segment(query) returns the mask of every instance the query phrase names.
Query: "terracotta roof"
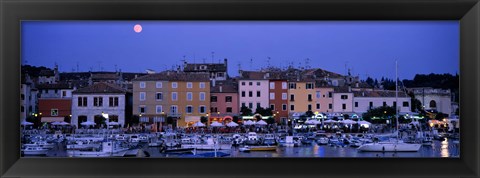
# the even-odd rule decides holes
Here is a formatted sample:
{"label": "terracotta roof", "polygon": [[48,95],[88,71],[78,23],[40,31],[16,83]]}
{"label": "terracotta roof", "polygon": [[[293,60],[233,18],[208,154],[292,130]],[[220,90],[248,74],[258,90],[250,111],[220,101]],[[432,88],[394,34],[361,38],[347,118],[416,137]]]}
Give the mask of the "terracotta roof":
{"label": "terracotta roof", "polygon": [[268,72],[254,71],[241,71],[241,74],[240,79],[243,80],[265,80],[269,78],[266,78],[266,73]]}
{"label": "terracotta roof", "polygon": [[[395,91],[389,90],[379,90],[375,91],[353,91],[354,95],[354,97],[394,97],[396,96]],[[398,92],[398,97],[407,97],[409,96],[405,93],[401,91]]]}
{"label": "terracotta roof", "polygon": [[72,85],[71,85],[67,83],[58,83],[56,84],[37,84],[36,88],[37,87],[39,89],[73,89]]}
{"label": "terracotta roof", "polygon": [[167,71],[169,72],[163,72],[154,74],[150,74],[139,77],[135,79],[132,80],[135,81],[157,81],[161,80],[168,81],[206,81],[204,82],[210,81],[209,78],[209,74],[189,74],[181,72],[182,73],[173,72]]}
{"label": "terracotta roof", "polygon": [[93,73],[91,74],[92,80],[116,80],[120,78],[118,75],[119,74],[113,73]]}
{"label": "terracotta roof", "polygon": [[[216,82],[214,87],[211,87],[211,93],[238,93],[238,84],[232,81],[220,81]],[[222,88],[222,91],[220,91],[220,88]]]}
{"label": "terracotta roof", "polygon": [[123,89],[115,85],[103,82],[98,82],[100,83],[93,84],[93,85],[78,89],[72,92],[72,93],[76,94],[80,94],[99,93],[125,93],[127,92]]}
{"label": "terracotta roof", "polygon": [[352,93],[351,90],[350,92],[347,86],[343,86],[341,87],[334,87],[334,92],[337,93]]}

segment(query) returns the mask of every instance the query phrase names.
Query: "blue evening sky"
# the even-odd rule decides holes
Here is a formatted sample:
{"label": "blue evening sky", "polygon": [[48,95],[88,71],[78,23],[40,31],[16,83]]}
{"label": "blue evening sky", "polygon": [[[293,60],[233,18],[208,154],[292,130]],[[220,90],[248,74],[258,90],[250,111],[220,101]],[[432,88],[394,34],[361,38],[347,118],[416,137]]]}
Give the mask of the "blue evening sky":
{"label": "blue evening sky", "polygon": [[[158,71],[169,69],[174,65],[180,65],[183,58],[190,62],[212,62],[212,52],[214,52],[214,62],[223,61],[224,57],[229,59],[228,73],[235,77],[240,63],[243,70],[255,70],[268,65],[268,56],[272,66],[285,67],[292,62],[294,66],[304,66],[307,58],[311,67],[320,68],[345,75],[345,66],[352,69],[352,73],[364,79],[368,76],[379,78],[383,76],[394,79],[395,75],[395,58],[398,62],[400,79],[412,79],[415,74],[442,73],[457,73],[459,69],[459,21],[256,21],[23,21],[22,26],[22,62],[30,65],[52,67],[57,63],[61,71],[69,72],[77,70],[77,64],[80,71],[115,71],[115,66],[125,72],[143,72],[147,69]],[[136,33],[133,28],[136,23],[143,26],[142,33]]]}

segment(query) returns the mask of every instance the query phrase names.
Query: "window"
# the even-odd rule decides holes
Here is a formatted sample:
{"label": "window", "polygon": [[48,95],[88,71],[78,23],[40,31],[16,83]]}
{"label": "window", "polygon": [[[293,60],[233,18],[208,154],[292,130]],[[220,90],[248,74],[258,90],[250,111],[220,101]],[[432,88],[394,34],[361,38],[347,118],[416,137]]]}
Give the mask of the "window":
{"label": "window", "polygon": [[316,109],[320,109],[320,103],[316,103]]}
{"label": "window", "polygon": [[66,91],[62,91],[62,96],[65,97],[66,97],[67,93],[66,95]]}
{"label": "window", "polygon": [[346,104],[342,104],[342,109],[345,110],[346,108]]}
{"label": "window", "polygon": [[296,83],[289,83],[289,89],[296,89]]}
{"label": "window", "polygon": [[308,101],[312,101],[312,95],[310,94],[308,94],[308,99],[307,97]]}
{"label": "window", "polygon": [[312,109],[312,105],[310,104],[308,104],[308,111],[311,111]]}
{"label": "window", "polygon": [[162,105],[156,105],[156,112],[157,114],[161,114],[163,112],[163,108]]}
{"label": "window", "polygon": [[144,114],[146,111],[146,107],[144,106],[140,106],[139,109],[140,114]]}
{"label": "window", "polygon": [[25,95],[23,94],[21,94],[21,100],[24,100],[25,99]]}
{"label": "window", "polygon": [[260,86],[260,82],[256,82],[257,86]]}
{"label": "window", "polygon": [[200,82],[199,84],[199,88],[205,88],[205,82]]}
{"label": "window", "polygon": [[407,102],[403,102],[403,107],[409,107],[409,103]]}
{"label": "window", "polygon": [[355,107],[358,107],[358,102],[355,102]]}
{"label": "window", "polygon": [[206,112],[206,107],[202,105],[202,106],[199,107],[199,112],[202,114]]}
{"label": "window", "polygon": [[51,109],[51,116],[58,116],[58,109]]}
{"label": "window", "polygon": [[253,97],[253,92],[251,91],[249,91],[249,97]]}
{"label": "window", "polygon": [[275,100],[275,93],[270,93],[270,100]]}
{"label": "window", "polygon": [[172,92],[172,99],[171,97],[172,101],[177,101],[178,100],[177,96],[177,92]]}
{"label": "window", "polygon": [[259,91],[257,91],[256,94],[257,97],[260,97],[261,96],[261,92]]}
{"label": "window", "polygon": [[253,103],[250,102],[249,104],[249,108],[252,109],[253,107]]}
{"label": "window", "polygon": [[386,107],[387,106],[386,102],[383,102],[383,106]]}
{"label": "window", "polygon": [[21,106],[21,112],[24,112],[25,109],[24,106]]}
{"label": "window", "polygon": [[226,110],[227,113],[232,113],[232,107],[227,107]]}
{"label": "window", "polygon": [[144,82],[140,82],[140,88],[146,88],[146,83]]}
{"label": "window", "polygon": [[87,98],[85,97],[78,97],[78,105],[77,103],[78,107],[86,107],[87,105]]}
{"label": "window", "polygon": [[217,102],[217,96],[211,96],[211,102]]}
{"label": "window", "polygon": [[241,91],[241,96],[244,97],[245,97],[245,91]]}
{"label": "window", "polygon": [[430,108],[436,108],[436,101],[435,100],[431,100],[429,104]]}
{"label": "window", "polygon": [[287,82],[282,82],[282,89],[287,89]]}
{"label": "window", "polygon": [[118,97],[109,97],[109,106],[112,107],[117,107],[118,105]]}
{"label": "window", "polygon": [[270,89],[275,89],[275,83],[274,82],[270,82],[269,85],[270,85]]}
{"label": "window", "polygon": [[290,97],[290,101],[294,101],[295,99],[294,94],[291,94]]}
{"label": "window", "polygon": [[394,100],[393,105],[394,106],[392,107],[397,108],[397,104]]}
{"label": "window", "polygon": [[373,108],[373,102],[369,102],[369,108]]}
{"label": "window", "polygon": [[189,106],[186,106],[186,112],[187,114],[191,114],[193,111],[193,107],[191,105],[187,105]]}
{"label": "window", "polygon": [[253,84],[253,82],[249,82],[249,86],[252,86]]}
{"label": "window", "polygon": [[192,92],[188,92],[186,93],[187,101],[192,101],[193,100],[193,96]]}
{"label": "window", "polygon": [[192,88],[193,86],[192,82],[187,82],[187,88]]}
{"label": "window", "polygon": [[294,105],[290,105],[290,109],[292,112],[295,108]]}
{"label": "window", "polygon": [[163,96],[162,92],[157,92],[156,95],[156,100],[159,101],[163,100]]}
{"label": "window", "polygon": [[178,83],[176,82],[172,82],[172,88],[177,88],[178,87]]}
{"label": "window", "polygon": [[321,95],[320,91],[316,91],[316,98],[320,98],[321,96]]}
{"label": "window", "polygon": [[163,86],[162,82],[156,82],[156,88],[162,88]]}
{"label": "window", "polygon": [[348,99],[348,95],[341,95],[341,99],[346,100],[344,99]]}
{"label": "window", "polygon": [[282,100],[287,100],[287,93],[282,93]]}
{"label": "window", "polygon": [[94,106],[99,107],[103,106],[103,97],[94,97]]}
{"label": "window", "polygon": [[145,92],[141,92],[139,94],[141,95],[139,97],[140,101],[145,101],[146,97],[146,93]]}
{"label": "window", "polygon": [[213,112],[217,112],[218,108],[216,107],[211,107],[211,110],[209,111]]}
{"label": "window", "polygon": [[331,104],[329,104],[329,109],[332,109],[333,107],[333,105]]}
{"label": "window", "polygon": [[274,104],[270,104],[270,108],[272,111],[275,110],[275,105]]}
{"label": "window", "polygon": [[220,72],[221,73],[217,73],[217,77],[224,77],[224,73]]}
{"label": "window", "polygon": [[206,93],[204,92],[200,92],[199,95],[200,101],[205,101]]}
{"label": "window", "polygon": [[314,87],[313,88],[313,83],[306,83],[306,89],[313,89]]}
{"label": "window", "polygon": [[170,108],[171,115],[172,114],[177,114],[178,112],[178,106],[176,105],[172,105]]}
{"label": "window", "polygon": [[226,96],[225,98],[225,102],[232,102],[233,98],[232,100],[232,96]]}
{"label": "window", "polygon": [[244,86],[245,86],[245,82],[241,82],[241,85]]}
{"label": "window", "polygon": [[256,104],[256,108],[261,108],[261,104],[257,102]]}
{"label": "window", "polygon": [[58,92],[58,89],[55,89],[55,94],[59,93]]}
{"label": "window", "polygon": [[282,110],[285,111],[287,110],[287,105],[286,104],[282,104]]}
{"label": "window", "polygon": [[331,98],[332,98],[332,92],[329,92],[328,97]]}
{"label": "window", "polygon": [[242,102],[241,106],[243,107],[247,107],[246,106],[245,102]]}
{"label": "window", "polygon": [[46,91],[45,89],[45,93],[48,94],[49,92],[48,88]]}

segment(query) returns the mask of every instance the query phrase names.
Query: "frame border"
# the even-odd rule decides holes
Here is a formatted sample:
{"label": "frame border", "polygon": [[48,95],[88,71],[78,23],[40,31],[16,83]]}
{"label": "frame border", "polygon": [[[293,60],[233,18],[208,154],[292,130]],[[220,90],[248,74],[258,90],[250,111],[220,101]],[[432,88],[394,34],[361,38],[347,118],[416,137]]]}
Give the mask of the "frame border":
{"label": "frame border", "polygon": [[[479,139],[479,121],[480,81],[478,69],[480,69],[480,4],[478,0],[350,0],[243,0],[138,0],[0,0],[1,57],[0,68],[0,177],[65,177],[69,176],[114,177],[166,176],[171,177],[323,177],[385,177],[394,175],[400,177],[479,177],[479,154],[480,150]],[[19,149],[19,122],[15,118],[19,117],[20,59],[20,20],[138,20],[146,20],[460,20],[460,80],[461,130],[461,155],[460,159],[404,158],[395,159],[361,158],[264,158],[172,159],[130,158],[125,159],[107,158],[83,158],[20,158]]]}

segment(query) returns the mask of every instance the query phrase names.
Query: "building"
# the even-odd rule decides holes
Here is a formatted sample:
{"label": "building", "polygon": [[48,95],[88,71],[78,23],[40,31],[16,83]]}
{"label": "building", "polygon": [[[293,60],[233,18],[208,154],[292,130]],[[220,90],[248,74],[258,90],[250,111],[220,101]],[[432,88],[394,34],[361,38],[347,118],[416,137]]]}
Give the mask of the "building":
{"label": "building", "polygon": [[312,111],[315,113],[315,112],[324,113],[328,113],[333,111],[333,94],[334,90],[333,87],[317,87],[315,88],[314,101],[314,107]]}
{"label": "building", "polygon": [[71,84],[61,83],[52,84],[48,84],[44,83],[46,84],[38,84],[37,87],[39,95],[37,96],[40,98],[71,98],[72,96],[72,92],[77,88],[72,86]]}
{"label": "building", "polygon": [[35,116],[36,113],[38,117],[38,106],[37,108],[38,101],[37,99],[38,91],[35,87],[34,83],[31,79],[28,74],[22,74],[22,78],[20,92],[20,119],[25,121],[27,117],[31,116]]}
{"label": "building", "polygon": [[59,83],[51,84],[46,83],[37,85],[38,93],[38,101],[39,113],[41,113],[41,122],[50,122],[59,121],[59,122],[63,121],[70,122],[71,114],[72,114],[71,110],[72,106],[72,93],[76,88],[71,86],[71,84]]}
{"label": "building", "polygon": [[407,89],[412,92],[414,93],[415,99],[419,100],[424,108],[426,110],[433,111],[437,111],[442,113],[449,114],[449,115],[455,112],[456,111],[452,109],[452,98],[451,91],[448,89],[442,89],[427,87],[422,87],[418,88],[413,88]]}
{"label": "building", "polygon": [[214,121],[223,122],[227,121],[232,121],[233,116],[239,116],[238,95],[238,84],[231,80],[228,80],[223,82],[217,82],[211,87],[210,96],[210,106],[209,123]]}
{"label": "building", "polygon": [[239,102],[239,106],[240,108],[244,106],[250,108],[254,114],[256,109],[261,107],[266,108],[270,107],[269,104],[269,82],[268,78],[267,73],[263,72],[251,71],[240,71],[240,77],[238,80]]}
{"label": "building", "polygon": [[343,114],[349,113],[353,113],[353,98],[354,96],[352,91],[350,87],[335,87],[334,89],[334,93],[332,94],[333,100],[332,99],[333,105],[333,112],[338,113],[345,113]]}
{"label": "building", "polygon": [[59,77],[58,65],[55,64],[54,70],[49,69],[41,70],[38,77],[37,83],[40,84],[54,84],[58,82],[60,78]]}
{"label": "building", "polygon": [[296,81],[294,80],[289,80],[288,85],[288,96],[289,108],[288,108],[290,115],[301,115],[308,111],[314,111],[315,101],[314,102],[315,92],[315,83],[313,80],[301,79]]}
{"label": "building", "polygon": [[[383,90],[375,90],[373,91],[353,91],[354,96],[353,101],[354,102],[353,111],[356,113],[364,113],[373,108],[385,106],[396,107],[400,114],[406,114],[411,112],[411,99],[406,93],[398,91],[398,97],[397,99],[395,91]],[[396,104],[398,100],[398,105]]]}
{"label": "building", "polygon": [[[81,122],[90,121],[95,122],[97,127],[101,127],[103,123],[113,121],[118,122],[122,127],[125,123],[126,97],[127,92],[123,89],[113,84],[108,83],[104,82],[100,82],[89,86],[78,89],[72,92],[72,115],[71,124],[81,128]],[[102,116],[108,113],[108,120]]]}
{"label": "building", "polygon": [[286,79],[270,79],[269,84],[269,102],[270,108],[271,108],[274,115],[275,121],[278,123],[287,123],[288,121],[289,106],[288,97],[288,83]]}
{"label": "building", "polygon": [[159,122],[170,125],[173,127],[184,127],[199,121],[201,116],[206,116],[210,107],[210,83],[208,74],[189,74],[181,72],[166,71],[159,73],[146,75],[133,80],[133,114],[139,116],[143,122]]}
{"label": "building", "polygon": [[228,79],[227,70],[228,72],[227,63],[227,59],[224,59],[224,63],[188,63],[184,60],[184,65],[183,72],[184,72],[188,74],[208,74],[210,80],[220,81]]}

